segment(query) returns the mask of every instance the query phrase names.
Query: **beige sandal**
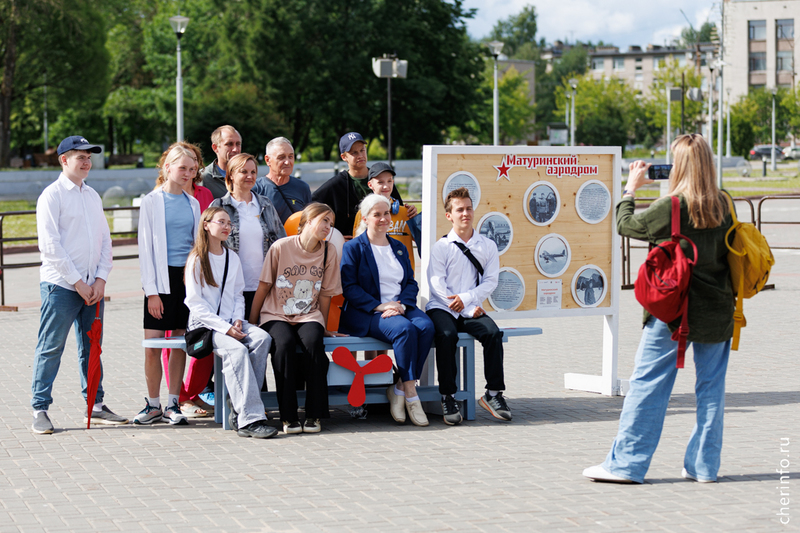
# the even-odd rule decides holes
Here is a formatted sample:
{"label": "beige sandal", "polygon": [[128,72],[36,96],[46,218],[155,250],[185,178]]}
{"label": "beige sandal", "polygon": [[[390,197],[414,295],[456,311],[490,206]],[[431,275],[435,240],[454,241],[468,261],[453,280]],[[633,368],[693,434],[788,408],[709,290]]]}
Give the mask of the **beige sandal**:
{"label": "beige sandal", "polygon": [[210,416],[209,412],[201,407],[191,402],[186,402],[181,405],[181,413],[188,418],[204,418]]}

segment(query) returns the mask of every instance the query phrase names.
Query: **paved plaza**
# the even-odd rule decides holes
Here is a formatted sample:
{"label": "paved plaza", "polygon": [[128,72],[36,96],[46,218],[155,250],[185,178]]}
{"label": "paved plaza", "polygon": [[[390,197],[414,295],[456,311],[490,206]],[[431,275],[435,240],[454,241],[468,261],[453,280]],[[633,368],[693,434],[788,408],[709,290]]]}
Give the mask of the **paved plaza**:
{"label": "paved plaza", "polygon": [[[0,388],[5,392],[0,419],[0,531],[420,531],[616,531],[800,531],[800,379],[797,340],[800,291],[800,251],[778,251],[772,280],[777,287],[745,302],[748,325],[743,331],[740,351],[732,353],[728,375],[724,445],[719,484],[698,484],[680,478],[684,448],[694,422],[693,371],[691,356],[679,373],[660,445],[643,486],[592,483],[581,476],[583,468],[602,462],[614,436],[623,399],[564,389],[564,372],[601,373],[601,317],[507,321],[500,325],[541,325],[545,334],[531,338],[513,338],[506,346],[507,397],[515,419],[510,423],[497,422],[479,407],[476,420],[451,428],[432,415],[430,427],[397,426],[386,413],[371,413],[366,420],[353,420],[343,408],[334,408],[321,434],[284,436],[264,441],[240,438],[210,421],[193,421],[187,426],[84,428],[74,340],[70,337],[55,388],[51,416],[57,429],[52,436],[31,433],[30,376],[38,324],[36,268],[8,274],[7,301],[21,304],[18,313],[0,313]],[[115,411],[131,418],[145,403],[140,296],[137,260],[117,261],[108,286],[104,348],[106,402]],[[621,292],[619,376],[628,377],[640,332],[641,312],[632,291]],[[777,471],[783,464],[790,478],[782,486]],[[643,251],[635,251],[634,265],[641,263]],[[791,522],[782,526],[780,509]]]}

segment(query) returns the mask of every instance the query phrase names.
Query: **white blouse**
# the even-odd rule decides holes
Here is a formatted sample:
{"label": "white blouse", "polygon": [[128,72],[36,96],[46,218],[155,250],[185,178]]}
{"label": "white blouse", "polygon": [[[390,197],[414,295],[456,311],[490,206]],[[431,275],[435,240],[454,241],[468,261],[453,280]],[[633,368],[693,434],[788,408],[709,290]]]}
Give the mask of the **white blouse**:
{"label": "white blouse", "polygon": [[401,283],[404,277],[403,267],[395,255],[391,245],[381,246],[370,244],[371,248],[377,264],[380,282],[380,288],[381,304],[393,301],[397,301],[401,291]]}

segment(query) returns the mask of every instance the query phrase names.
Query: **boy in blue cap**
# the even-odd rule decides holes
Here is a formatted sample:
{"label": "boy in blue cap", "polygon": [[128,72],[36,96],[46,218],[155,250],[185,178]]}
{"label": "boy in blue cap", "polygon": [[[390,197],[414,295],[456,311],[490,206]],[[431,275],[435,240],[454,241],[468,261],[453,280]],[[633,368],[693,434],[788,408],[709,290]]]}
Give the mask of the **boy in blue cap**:
{"label": "boy in blue cap", "polygon": [[[52,389],[60,364],[70,326],[74,323],[80,367],[82,392],[86,399],[90,342],[87,335],[95,318],[96,304],[100,306],[100,318],[103,316],[105,283],[112,267],[111,239],[100,196],[84,182],[92,166],[91,153],[101,153],[101,147],[89,144],[83,136],[69,136],[60,143],[57,152],[62,171],[57,180],[45,188],[38,200],[36,209],[38,241],[42,264],[40,271],[41,312],[38,339],[33,365],[32,392],[32,406],[34,411],[33,432],[40,434],[51,434],[54,429],[47,410],[52,402]],[[113,425],[126,424],[128,420],[115,414],[103,404],[104,394],[101,378],[91,416],[91,423]]]}

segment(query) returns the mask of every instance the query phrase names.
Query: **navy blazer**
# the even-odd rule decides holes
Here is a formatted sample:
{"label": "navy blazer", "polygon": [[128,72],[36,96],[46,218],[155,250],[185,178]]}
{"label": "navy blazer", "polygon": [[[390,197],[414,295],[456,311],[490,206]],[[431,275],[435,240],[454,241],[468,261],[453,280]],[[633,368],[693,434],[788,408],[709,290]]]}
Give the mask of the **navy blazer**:
{"label": "navy blazer", "polygon": [[[367,336],[370,322],[374,313],[374,308],[380,305],[380,285],[378,269],[366,231],[344,244],[341,263],[341,280],[345,303],[341,314],[339,332],[355,336]],[[406,248],[402,243],[389,236],[389,243],[404,270],[404,277],[401,283],[400,302],[408,306],[415,307],[418,290]]]}

